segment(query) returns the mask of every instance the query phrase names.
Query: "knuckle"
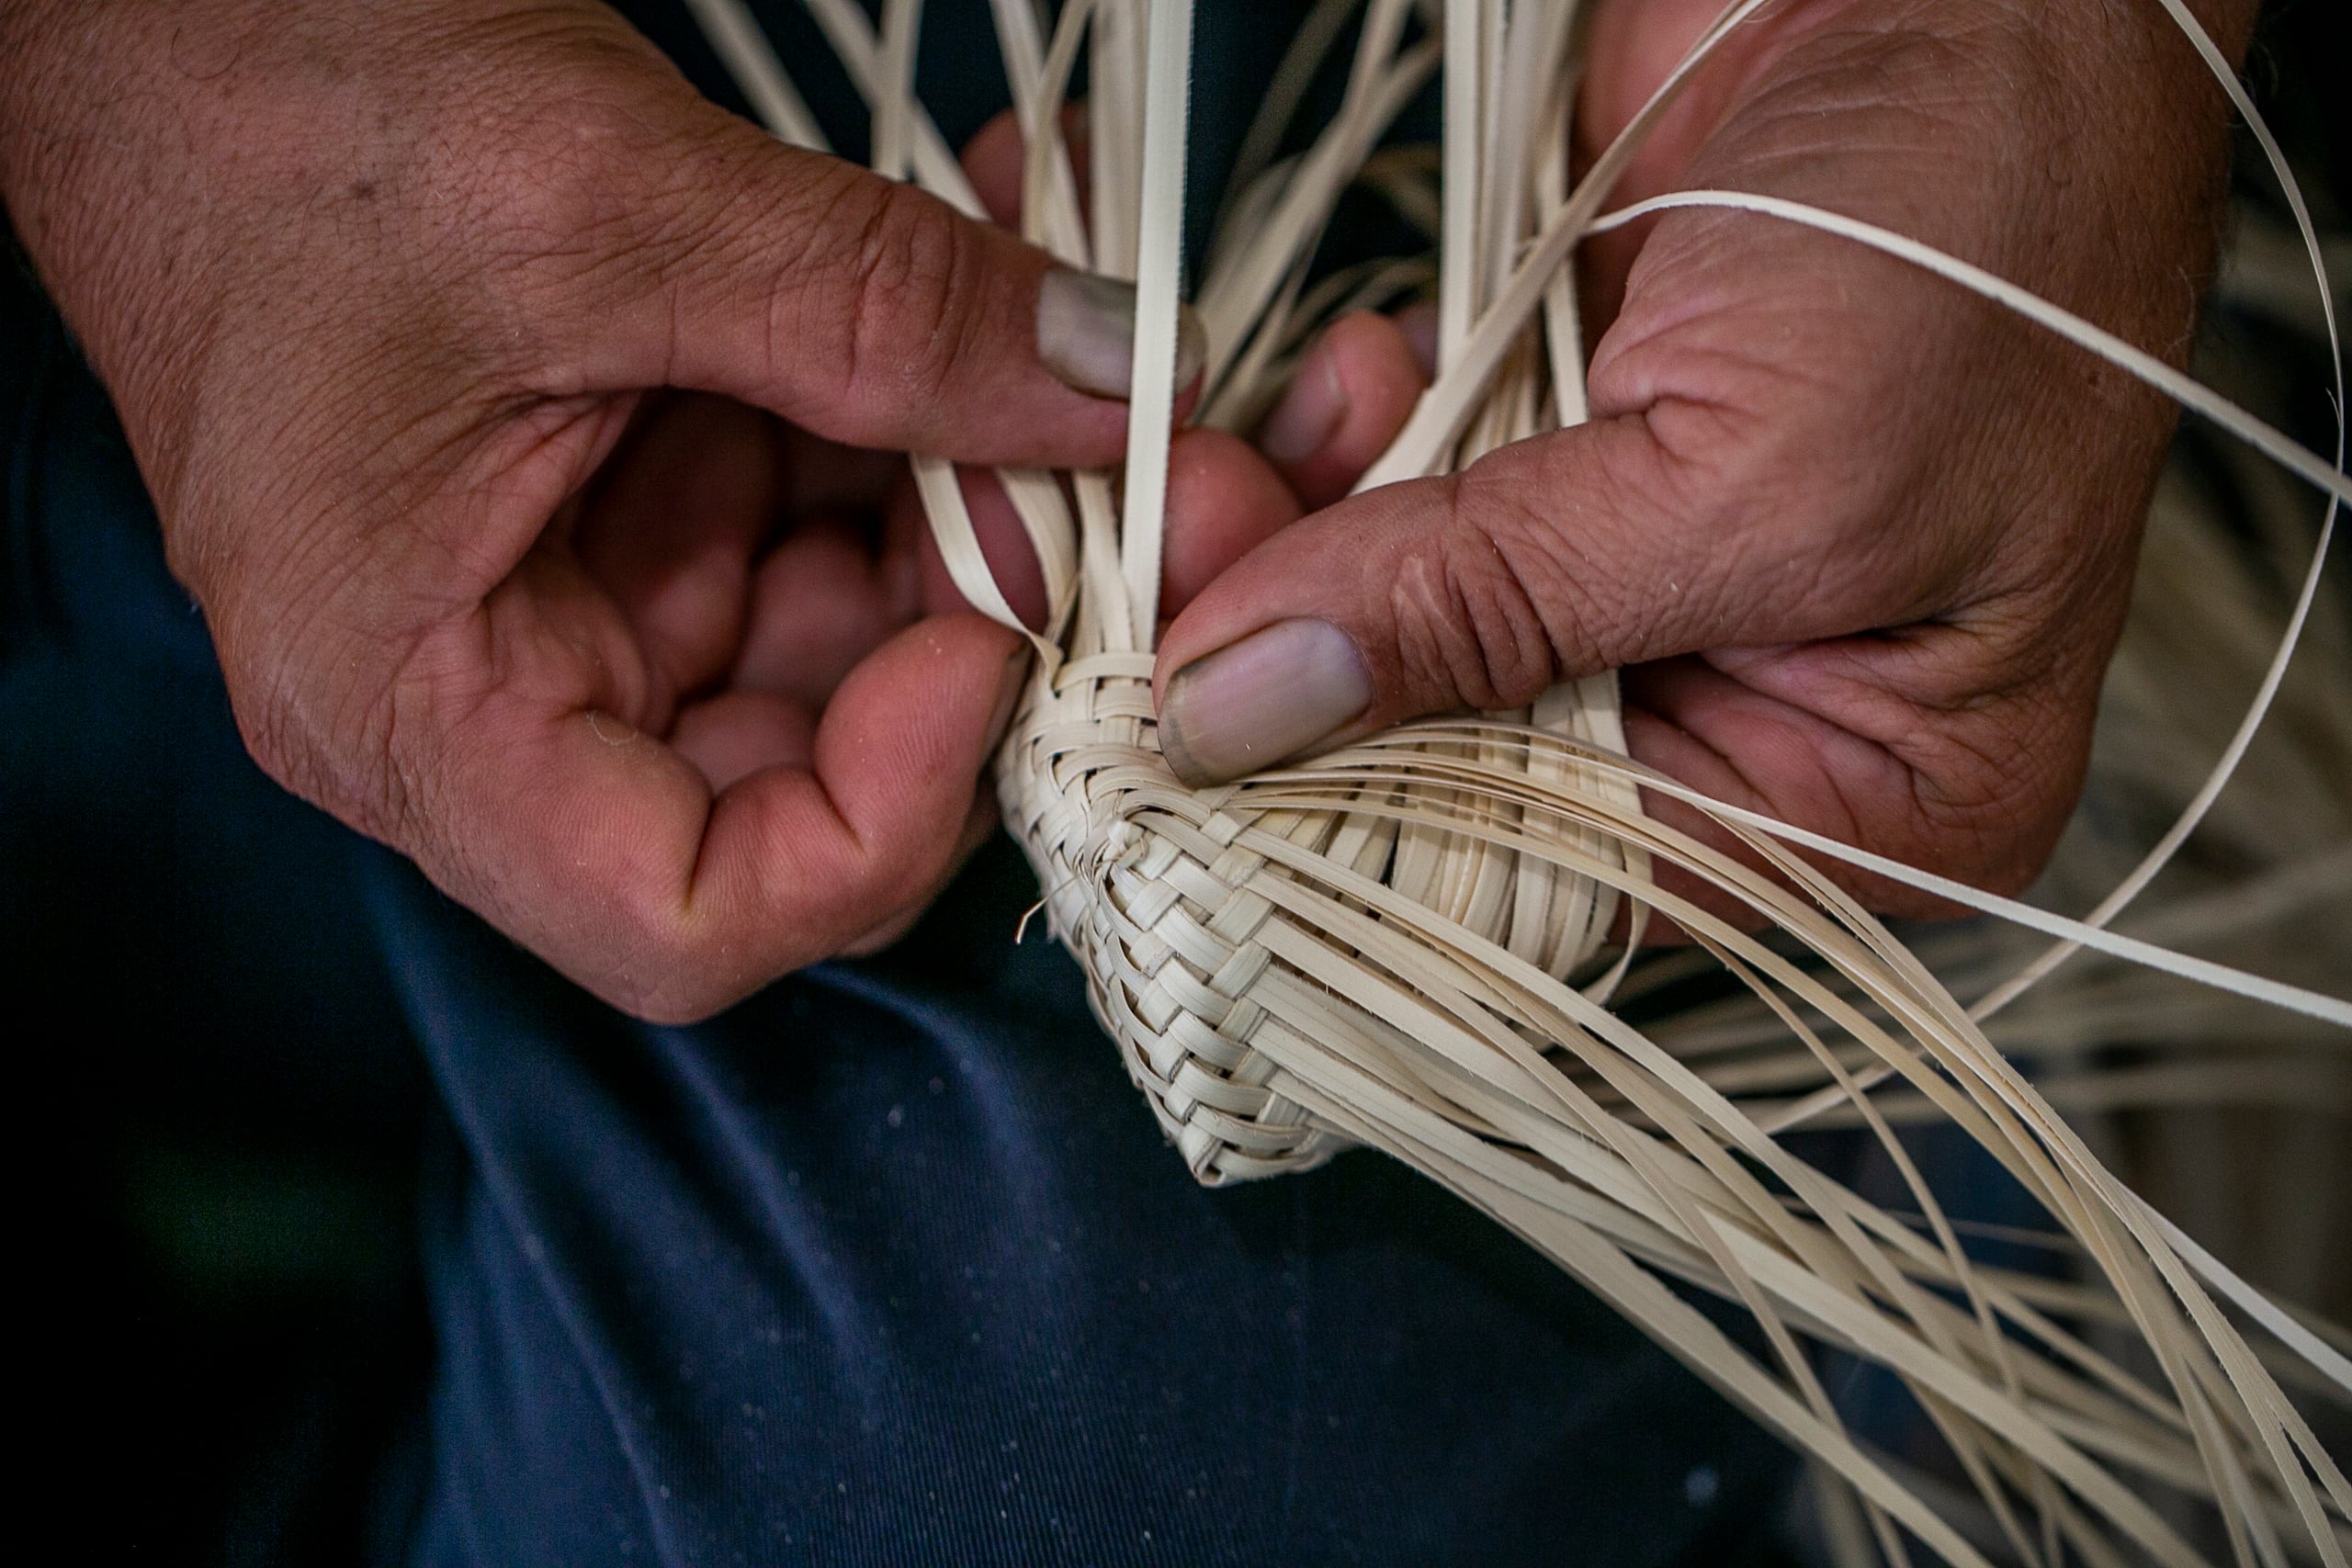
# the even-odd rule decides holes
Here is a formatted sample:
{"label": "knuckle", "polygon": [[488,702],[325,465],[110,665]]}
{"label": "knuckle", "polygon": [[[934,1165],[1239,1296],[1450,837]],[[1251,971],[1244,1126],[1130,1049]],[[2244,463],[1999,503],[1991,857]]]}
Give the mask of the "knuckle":
{"label": "knuckle", "polygon": [[1531,548],[1528,536],[1544,530],[1543,519],[1530,516],[1514,492],[1487,497],[1474,473],[1448,481],[1448,510],[1443,524],[1409,549],[1391,581],[1388,597],[1402,671],[1413,689],[1450,691],[1470,706],[1485,709],[1514,707],[1531,701],[1552,681],[1560,660],[1551,627],[1555,621],[1575,622],[1544,602],[1551,585],[1541,546]]}
{"label": "knuckle", "polygon": [[957,271],[962,252],[961,227],[947,208],[910,186],[894,184],[880,186],[857,240],[856,276],[863,303],[897,306],[935,301]]}
{"label": "knuckle", "polygon": [[601,996],[636,1017],[670,1026],[706,1020],[780,976],[839,953],[897,910],[925,903],[933,887],[918,855],[854,849],[844,861],[814,865],[801,831],[781,820],[763,825],[747,857],[779,880],[754,892],[720,893],[687,876],[648,875],[633,879],[613,895],[614,946],[630,957],[593,982]]}
{"label": "knuckle", "polygon": [[[1548,681],[1555,669],[1589,672],[1614,662],[1602,628],[1614,623],[1616,602],[1623,596],[1624,563],[1604,561],[1583,534],[1574,486],[1560,481],[1546,464],[1524,475],[1498,476],[1492,468],[1475,466],[1464,476],[1463,502],[1478,519],[1484,544],[1509,583],[1490,593],[1498,627],[1508,637],[1490,651],[1526,676]],[[1467,542],[1474,531],[1464,528],[1449,531]]]}
{"label": "knuckle", "polygon": [[972,264],[970,232],[951,209],[912,187],[864,177],[845,189],[825,219],[831,233],[820,259],[839,280],[840,297],[831,307],[839,335],[839,353],[832,357],[837,395],[846,407],[884,401],[898,405],[933,383],[965,355],[978,326],[970,290],[957,286]]}

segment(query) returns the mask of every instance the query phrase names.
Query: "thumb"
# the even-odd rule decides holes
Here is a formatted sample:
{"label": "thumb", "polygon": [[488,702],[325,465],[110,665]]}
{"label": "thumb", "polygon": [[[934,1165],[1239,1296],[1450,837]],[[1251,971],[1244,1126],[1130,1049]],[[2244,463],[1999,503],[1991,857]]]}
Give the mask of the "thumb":
{"label": "thumb", "polygon": [[[784,145],[711,107],[697,105],[701,127],[650,197],[653,256],[634,271],[651,279],[621,352],[659,363],[661,380],[763,406],[803,428],[842,444],[925,453],[973,463],[1082,468],[1115,462],[1123,448],[1135,325],[1132,285],[1061,267],[1045,253],[922,192],[829,155]],[[1188,319],[1178,371],[1180,383],[1198,373],[1205,344],[1197,322]]]}
{"label": "thumb", "polygon": [[1708,545],[1722,521],[1719,507],[1668,500],[1689,491],[1640,418],[1605,421],[1502,447],[1458,475],[1387,486],[1353,497],[1269,539],[1212,583],[1171,626],[1159,654],[1155,681],[1161,746],[1173,771],[1194,785],[1224,782],[1432,712],[1521,707],[1555,682],[1742,637],[1762,626],[1770,609],[1725,592],[1736,551]]}

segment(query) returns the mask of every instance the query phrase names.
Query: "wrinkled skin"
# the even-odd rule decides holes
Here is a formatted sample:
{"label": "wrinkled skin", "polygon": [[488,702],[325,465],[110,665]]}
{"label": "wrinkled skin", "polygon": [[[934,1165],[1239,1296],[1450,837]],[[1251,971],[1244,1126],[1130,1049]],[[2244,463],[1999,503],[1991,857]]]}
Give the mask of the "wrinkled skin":
{"label": "wrinkled skin", "polygon": [[[699,99],[642,40],[591,0],[191,3],[164,28],[130,0],[50,6],[0,3],[0,186],[17,232],[113,395],[157,506],[172,566],[204,609],[247,743],[284,784],[414,858],[440,886],[616,1006],[662,1020],[704,1016],[789,969],[902,931],[991,820],[981,776],[1022,667],[1019,639],[960,607],[875,448],[920,449],[974,464],[1102,465],[1121,452],[1125,410],[1046,376],[1032,350],[1040,255],[918,195],[775,143]],[[2151,397],[1896,265],[1750,218],[1690,213],[1596,245],[1595,426],[1498,453],[1463,476],[1332,505],[1400,424],[1425,377],[1405,327],[1363,316],[1335,326],[1301,378],[1306,446],[1185,434],[1173,460],[1165,675],[1268,620],[1320,615],[1348,629],[1375,677],[1364,728],[1427,711],[1520,703],[1558,674],[1626,663],[1636,754],[1713,793],[1991,886],[2018,886],[2045,853],[2079,780],[2092,692],[2120,617],[2136,524],[2170,418]],[[1797,3],[1745,32],[1645,152],[1623,194],[1708,182],[1804,197],[1907,231],[2007,273],[2139,342],[2178,354],[2212,239],[2221,103],[2151,7]],[[1597,8],[1582,143],[1604,141],[1713,10],[1687,0],[1611,0]],[[1017,184],[1011,130],[1000,123],[968,160],[1001,218]],[[973,481],[985,539],[1023,599],[1002,502]],[[2212,17],[2236,46],[2250,5]]]}
{"label": "wrinkled skin", "polygon": [[242,729],[256,759],[285,785],[413,856],[440,886],[606,998],[656,1019],[704,1015],[792,967],[888,936],[927,899],[990,818],[975,785],[1021,671],[1022,644],[926,584],[910,534],[877,547],[874,518],[900,462],[853,447],[920,449],[978,461],[1102,465],[1124,449],[1125,408],[1076,391],[1039,367],[1033,308],[1047,261],[1007,234],[834,160],[787,150],[704,100],[610,10],[591,3],[206,4],[178,7],[165,28],[140,4],[7,9],[0,171],[14,223],[112,393],[158,509],[172,567],[204,608]]}

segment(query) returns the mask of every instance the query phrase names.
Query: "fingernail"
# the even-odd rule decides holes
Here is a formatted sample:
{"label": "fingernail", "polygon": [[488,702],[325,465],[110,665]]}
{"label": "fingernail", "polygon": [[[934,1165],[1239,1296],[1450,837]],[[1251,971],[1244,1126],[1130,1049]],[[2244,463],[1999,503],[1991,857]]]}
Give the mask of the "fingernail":
{"label": "fingernail", "polygon": [[1277,623],[1183,667],[1170,681],[1159,716],[1159,740],[1177,776],[1196,786],[1215,784],[1278,764],[1333,736],[1363,716],[1373,701],[1372,683],[1364,661],[1351,639],[1338,626],[1320,619],[1298,618]]}
{"label": "fingernail", "polygon": [[1259,434],[1258,444],[1264,456],[1278,465],[1294,465],[1310,458],[1329,442],[1345,417],[1349,404],[1327,344],[1318,344],[1311,352]]}
{"label": "fingernail", "polygon": [[[1047,273],[1040,288],[1036,310],[1037,354],[1048,370],[1066,384],[1089,395],[1125,400],[1131,390],[1136,292],[1132,285],[1116,279],[1058,267]],[[1187,305],[1180,310],[1176,385],[1181,391],[1199,376],[1206,359],[1206,333],[1195,312]]]}

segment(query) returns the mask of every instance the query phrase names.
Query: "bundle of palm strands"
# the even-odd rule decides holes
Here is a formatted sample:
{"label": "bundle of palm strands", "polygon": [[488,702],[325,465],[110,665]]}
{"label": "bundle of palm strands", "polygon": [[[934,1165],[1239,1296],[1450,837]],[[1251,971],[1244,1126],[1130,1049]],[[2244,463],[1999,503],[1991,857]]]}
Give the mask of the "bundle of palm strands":
{"label": "bundle of palm strands", "polygon": [[[2136,1190],[2266,1286],[2339,1317],[2352,1306],[2352,1037],[2329,1023],[2093,952],[2078,955],[1979,1019],[1991,1041]],[[2044,907],[2087,908],[2125,879],[2203,787],[2266,674],[2311,557],[2316,516],[2301,488],[2257,457],[2190,429],[2154,497],[2127,629],[2109,671],[2085,799],[2031,897]],[[2340,695],[2352,675],[2352,611],[2340,558],[2320,581],[2295,652],[2243,763],[2152,886],[2115,924],[2141,940],[2317,988],[2340,987],[2352,964],[2352,713]],[[2214,325],[2199,355],[2201,373],[2247,406],[2287,403],[2278,363],[2326,344],[2300,247],[2250,207],[2240,212]],[[1806,1084],[1809,1059],[1773,1014],[1743,988],[1658,1017],[1651,1035],[1724,1091],[1763,1108],[1777,1083]],[[2033,933],[1991,919],[1906,930],[1911,950],[1959,997],[1991,997],[2038,955]],[[1638,964],[1619,1000],[1657,994],[1698,966],[1689,957]],[[1891,1123],[1933,1123],[1936,1111],[1922,1097],[1891,1089],[1872,1098]],[[1853,1107],[1826,1109],[1813,1125],[1859,1126]]]}
{"label": "bundle of palm strands", "polygon": [[[2346,1337],[2265,1296],[2128,1187],[1986,1031],[2062,1069],[2066,1101],[2110,1114],[2145,1100],[2225,1096],[2246,1076],[2227,1055],[2180,1055],[2255,1016],[2293,1018],[2292,1070],[2338,1067],[2352,1004],[2168,946],[2229,942],[2309,895],[2300,883],[2196,887],[2133,936],[2109,929],[2204,818],[2244,752],[2322,587],[2325,530],[2246,719],[2174,824],[2081,921],[1989,897],[1712,801],[1627,760],[1612,678],[1559,686],[1524,711],[1426,721],[1211,791],[1180,785],[1158,752],[1149,686],[1178,336],[1192,0],[1069,0],[1049,27],[1030,0],[991,0],[1002,57],[1025,135],[1023,232],[1069,265],[1135,279],[1139,294],[1129,452],[1121,472],[1000,476],[1041,566],[1051,608],[996,777],[1010,829],[1036,865],[1053,930],[1085,966],[1096,1011],[1182,1157],[1208,1184],[1304,1170],[1356,1144],[1401,1158],[1514,1230],[1812,1459],[1841,1553],[1952,1562],[2345,1562],[2352,1489],[2306,1412],[2352,1404]],[[1739,192],[1690,192],[1602,213],[1619,171],[1701,59],[1764,1],[1732,4],[1616,143],[1577,175],[1567,159],[1577,34],[1567,0],[1320,0],[1273,80],[1193,296],[1210,344],[1198,420],[1242,428],[1269,406],[1319,324],[1426,276],[1413,260],[1315,276],[1315,254],[1341,192],[1363,179],[1435,231],[1438,378],[1366,485],[1440,472],[1586,415],[1573,254],[1580,239],[1673,205],[1734,208],[1872,245],[1995,300],[2165,391],[2330,498],[2352,495],[2340,468],[2132,347],[1968,265],[1837,214]],[[975,194],[911,92],[919,6],[885,0],[878,29],[852,0],[806,0],[873,112],[875,164],[978,215]],[[2072,1272],[1975,1258],[1895,1122],[1928,1122],[1965,1142],[2041,1219],[2034,1236]],[[1903,880],[2037,934],[2023,949],[1964,932],[1948,960],[1973,976],[1973,1005],[1796,850]],[[1849,1427],[1815,1366],[1823,1350],[1869,1362],[1900,1382],[1941,1448],[1941,1476],[1897,1461]],[[695,0],[715,45],[778,136],[821,146],[820,131],[739,0]],[[951,468],[917,456],[914,477],[950,572],[976,608],[1021,627],[989,570]],[[1883,1203],[1799,1156],[1792,1134],[1834,1120],[1861,1128],[1893,1184]],[[1636,1029],[1622,1003],[1699,962],[1727,976],[1737,998]],[[2227,1010],[2101,1020],[2148,970],[2230,998]],[[1340,107],[1295,155],[1275,158],[1317,69],[1351,39]],[[1436,76],[1445,128],[1436,161],[1378,151],[1394,118]],[[1644,792],[1690,803],[1747,848],[1752,867],[1646,815]],[[1670,894],[1650,874],[1675,864],[1750,910],[1757,935]],[[1075,169],[1061,139],[1063,100],[1084,51],[1089,165]],[[1692,938],[1691,955],[1634,969],[1642,930],[1663,915]],[[1764,1348],[1753,1354],[1691,1301],[1695,1290],[1745,1307]],[[2314,269],[2320,252],[2287,169],[2231,80],[2289,195]],[[2225,64],[2177,0],[2161,4],[2226,79]],[[2158,612],[2195,622],[2216,608],[2203,591]],[[2241,644],[2257,603],[2212,635]]]}

